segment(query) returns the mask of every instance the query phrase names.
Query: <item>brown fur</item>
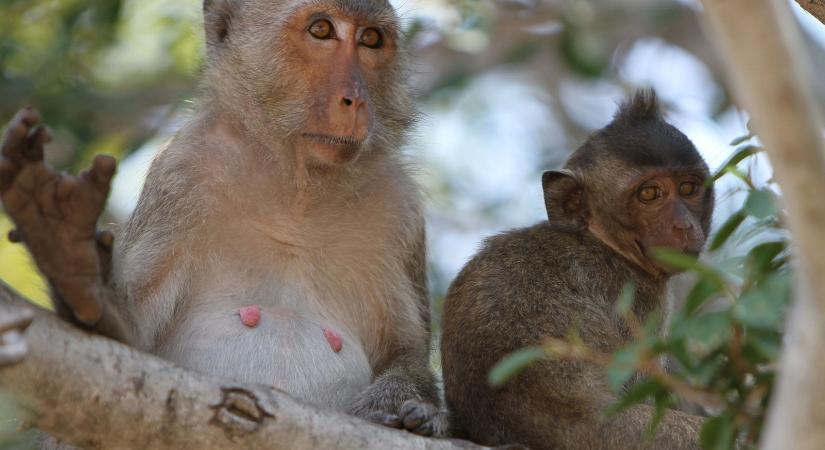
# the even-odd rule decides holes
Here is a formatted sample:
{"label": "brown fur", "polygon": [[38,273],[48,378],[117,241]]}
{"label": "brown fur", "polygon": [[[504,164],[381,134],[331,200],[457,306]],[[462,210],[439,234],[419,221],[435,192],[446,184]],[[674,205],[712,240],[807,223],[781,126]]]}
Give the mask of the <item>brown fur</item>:
{"label": "brown fur", "polygon": [[[653,92],[643,92],[624,105],[612,124],[594,134],[571,158],[563,171],[545,173],[543,182],[550,221],[488,239],[483,249],[468,263],[450,287],[444,307],[442,355],[446,399],[454,432],[486,445],[521,443],[536,449],[698,449],[698,431],[703,419],[677,411],[667,412],[654,439],[646,440],[643,432],[653,415],[652,406],[638,405],[613,418],[603,418],[604,409],[617,399],[609,388],[603,368],[582,361],[545,360],[530,366],[497,390],[486,383],[489,372],[503,357],[521,348],[540,344],[548,336],[563,338],[574,329],[586,345],[601,352],[612,353],[633,340],[631,332],[614,307],[622,288],[631,281],[637,289],[633,312],[642,322],[665,309],[667,281],[672,272],[649,258],[648,249],[656,245],[690,250],[703,245],[714,198],[710,189],[678,198],[672,190],[696,177],[701,184],[708,176],[707,168],[691,143],[662,119]],[[637,202],[638,191],[652,182],[663,190],[663,196],[650,204]]]}

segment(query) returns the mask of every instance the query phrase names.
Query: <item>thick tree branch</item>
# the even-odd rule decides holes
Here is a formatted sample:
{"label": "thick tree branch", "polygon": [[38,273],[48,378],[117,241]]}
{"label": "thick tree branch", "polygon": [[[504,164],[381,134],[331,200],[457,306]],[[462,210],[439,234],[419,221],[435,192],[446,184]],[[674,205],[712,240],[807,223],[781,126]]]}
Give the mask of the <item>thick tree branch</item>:
{"label": "thick tree branch", "polygon": [[[21,363],[0,370],[0,384],[11,388],[33,425],[68,443],[89,449],[151,448],[155,450],[248,448],[253,449],[436,449],[483,448],[463,441],[429,439],[371,424],[353,417],[308,406],[277,390],[265,386],[237,384],[212,379],[175,367],[170,363],[101,337],[87,334],[63,322],[47,311],[39,310],[32,324],[24,334],[30,351]],[[0,281],[0,306],[11,308],[25,306],[25,301]]]}
{"label": "thick tree branch", "polygon": [[804,9],[813,16],[818,19],[821,23],[825,24],[825,1],[821,0],[796,0],[797,3]]}
{"label": "thick tree branch", "polygon": [[752,118],[757,132],[763,142],[782,190],[790,228],[794,236],[799,263],[795,309],[789,319],[778,388],[771,405],[767,429],[763,437],[763,449],[821,449],[825,444],[825,395],[823,345],[825,341],[825,249],[825,166],[825,142],[822,137],[823,123],[820,111],[815,107],[808,77],[810,73],[802,56],[802,40],[788,3],[780,0],[704,0],[707,15],[728,63],[735,93]]}

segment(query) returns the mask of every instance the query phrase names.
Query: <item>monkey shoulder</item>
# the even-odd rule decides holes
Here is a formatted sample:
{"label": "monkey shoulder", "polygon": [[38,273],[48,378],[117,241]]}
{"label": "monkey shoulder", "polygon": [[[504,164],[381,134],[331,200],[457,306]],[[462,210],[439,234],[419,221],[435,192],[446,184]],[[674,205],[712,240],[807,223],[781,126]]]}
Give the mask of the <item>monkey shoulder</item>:
{"label": "monkey shoulder", "polygon": [[468,266],[473,271],[479,271],[486,277],[491,277],[499,281],[518,284],[525,286],[533,286],[533,291],[565,290],[574,288],[578,285],[589,285],[594,281],[593,276],[603,274],[605,270],[619,269],[620,263],[611,250],[587,232],[571,231],[557,227],[547,222],[542,222],[529,227],[513,230],[488,238],[484,243],[483,248]]}
{"label": "monkey shoulder", "polygon": [[[609,299],[623,286],[616,279],[629,278],[631,274],[612,251],[588,233],[573,232],[558,228],[545,221],[533,226],[509,231],[486,239],[482,249],[464,268],[451,286],[445,306],[445,315],[464,316],[541,328],[555,324],[565,327],[568,321],[548,321],[543,318],[569,313],[571,322],[584,303],[607,317],[613,301]],[[543,330],[548,333],[564,330]]]}

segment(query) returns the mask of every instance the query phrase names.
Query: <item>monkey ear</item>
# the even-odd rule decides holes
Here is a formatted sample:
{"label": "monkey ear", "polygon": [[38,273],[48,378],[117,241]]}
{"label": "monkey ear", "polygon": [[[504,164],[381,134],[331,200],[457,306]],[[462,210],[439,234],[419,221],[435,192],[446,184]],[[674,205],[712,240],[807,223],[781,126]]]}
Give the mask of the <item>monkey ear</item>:
{"label": "monkey ear", "polygon": [[207,48],[211,49],[222,44],[226,40],[229,35],[233,15],[235,7],[233,0],[204,0],[203,5],[204,25],[206,38]]}
{"label": "monkey ear", "polygon": [[575,230],[580,230],[586,228],[589,215],[585,193],[582,185],[576,176],[572,171],[564,169],[556,171],[547,171],[543,173],[542,180],[546,210],[548,214],[548,219],[552,224]]}

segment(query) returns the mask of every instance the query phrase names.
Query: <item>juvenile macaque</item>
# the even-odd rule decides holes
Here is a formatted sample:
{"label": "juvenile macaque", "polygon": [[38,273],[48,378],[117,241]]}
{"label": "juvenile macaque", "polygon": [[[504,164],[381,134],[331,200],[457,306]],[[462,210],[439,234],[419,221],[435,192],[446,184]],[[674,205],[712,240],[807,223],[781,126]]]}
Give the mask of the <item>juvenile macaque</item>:
{"label": "juvenile macaque", "polygon": [[624,285],[634,283],[637,291],[633,311],[641,321],[665,304],[667,282],[673,271],[651,258],[651,248],[665,247],[696,255],[702,250],[708,232],[713,205],[713,190],[704,183],[709,176],[708,167],[687,137],[663,120],[654,92],[642,91],[623,104],[611,124],[593,134],[571,157],[563,170],[546,172],[542,180],[549,221],[490,238],[450,287],[444,309],[442,349],[446,399],[453,429],[472,440],[489,445],[520,443],[535,449],[698,449],[698,431],[703,419],[677,411],[668,411],[652,441],[643,434],[655,411],[650,405],[636,406],[617,416],[605,418],[602,412],[615,401],[603,368],[587,362],[567,360],[544,360],[530,366],[497,390],[487,383],[488,372],[506,355],[525,346],[540,345],[545,337],[563,338],[575,329],[586,345],[601,352],[612,353],[633,339],[627,324],[617,312],[615,304]]}
{"label": "juvenile macaque", "polygon": [[428,435],[443,431],[433,409],[407,400],[437,401],[436,387],[428,365],[429,325],[425,270],[425,232],[418,186],[410,176],[399,148],[415,113],[408,93],[398,17],[386,0],[206,0],[204,6],[207,58],[203,94],[190,120],[153,161],[138,206],[112,248],[112,235],[96,232],[95,224],[105,203],[115,166],[112,158],[98,156],[91,169],[77,177],[57,173],[43,163],[43,146],[51,137],[34,109],[24,109],[13,119],[4,137],[0,175],[3,203],[17,228],[11,237],[25,243],[53,288],[58,310],[73,321],[199,372],[240,381],[271,384],[312,403]]}

